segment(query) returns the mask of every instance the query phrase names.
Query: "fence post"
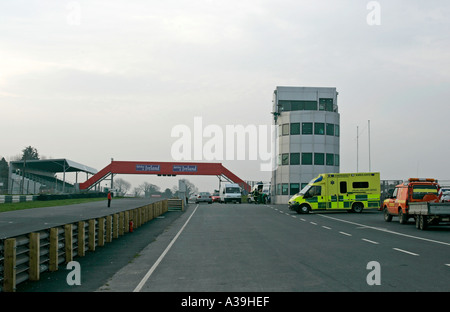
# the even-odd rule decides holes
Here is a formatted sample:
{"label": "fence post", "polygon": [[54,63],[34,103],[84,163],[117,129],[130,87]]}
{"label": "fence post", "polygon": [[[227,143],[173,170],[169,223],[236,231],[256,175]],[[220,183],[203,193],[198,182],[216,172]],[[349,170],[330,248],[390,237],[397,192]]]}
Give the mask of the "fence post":
{"label": "fence post", "polygon": [[118,238],[118,215],[117,213],[113,215],[113,237],[114,239]]}
{"label": "fence post", "polygon": [[112,241],[112,216],[110,215],[109,214],[106,218],[106,242],[108,243]]}
{"label": "fence post", "polygon": [[16,238],[9,238],[4,241],[4,272],[3,291],[8,292],[14,292],[16,287]]}
{"label": "fence post", "polygon": [[124,233],[124,212],[120,212],[119,214],[119,218],[118,227],[119,227],[118,231],[118,235],[122,236]]}
{"label": "fence post", "polygon": [[78,224],[78,256],[82,257],[85,256],[85,226],[84,228],[85,222],[83,221],[79,221]]}
{"label": "fence post", "polygon": [[139,207],[138,210],[139,208],[140,216],[140,223],[142,226],[145,222],[145,214],[144,207]]}
{"label": "fence post", "polygon": [[87,222],[89,222],[89,234],[88,238],[89,242],[88,246],[90,251],[95,251],[95,235],[96,231],[95,224],[96,219],[91,219]]}
{"label": "fence post", "polygon": [[64,242],[65,248],[65,260],[67,264],[73,260],[73,231],[72,224],[67,224],[64,226],[65,244]]}
{"label": "fence post", "polygon": [[143,209],[143,213],[144,217],[143,218],[143,222],[144,224],[148,222],[148,205],[145,206],[141,209]]}
{"label": "fence post", "polygon": [[128,233],[129,231],[129,223],[130,219],[129,216],[129,212],[128,210],[124,212],[124,229],[125,233]]}
{"label": "fence post", "polygon": [[133,209],[133,213],[134,227],[135,229],[139,227],[139,222],[138,218],[137,209]]}
{"label": "fence post", "polygon": [[102,217],[98,219],[98,246],[104,246],[105,238],[104,240],[105,232],[105,221],[104,217]]}
{"label": "fence post", "polygon": [[32,281],[38,281],[40,277],[40,268],[39,270],[40,264],[40,234],[38,233],[30,233],[29,236],[29,279]]}

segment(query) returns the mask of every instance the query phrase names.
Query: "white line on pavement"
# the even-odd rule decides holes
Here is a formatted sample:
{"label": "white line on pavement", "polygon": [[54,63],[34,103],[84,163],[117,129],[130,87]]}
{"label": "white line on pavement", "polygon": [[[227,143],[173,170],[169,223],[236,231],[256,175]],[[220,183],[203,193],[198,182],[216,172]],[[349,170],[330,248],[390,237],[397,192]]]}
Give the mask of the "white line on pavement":
{"label": "white line on pavement", "polygon": [[134,290],[133,292],[139,292],[150,277],[154,271],[163,259],[172,246],[180,235],[192,217],[196,211],[199,205],[197,205],[192,213],[187,220],[183,226],[178,232],[176,236],[175,236],[167,247],[150,269]]}
{"label": "white line on pavement", "polygon": [[362,240],[373,244],[379,244],[379,243],[374,241],[363,238],[362,239]]}
{"label": "white line on pavement", "polygon": [[322,214],[317,214],[322,217],[331,219],[359,226],[366,228],[380,231],[396,235],[412,238],[425,241],[436,243],[444,245],[450,246],[450,243],[434,240],[416,236],[401,233],[381,228],[374,227],[361,224],[337,218],[332,217]]}
{"label": "white line on pavement", "polygon": [[397,248],[392,248],[395,250],[408,254],[415,256],[419,256],[419,254],[414,253],[404,250]]}

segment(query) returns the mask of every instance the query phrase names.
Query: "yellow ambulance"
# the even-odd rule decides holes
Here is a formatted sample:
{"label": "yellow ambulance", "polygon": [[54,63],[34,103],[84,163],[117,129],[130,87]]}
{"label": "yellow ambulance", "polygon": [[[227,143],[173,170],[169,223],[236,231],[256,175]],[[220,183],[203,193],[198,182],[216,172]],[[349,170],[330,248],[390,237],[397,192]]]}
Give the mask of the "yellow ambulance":
{"label": "yellow ambulance", "polygon": [[289,209],[301,213],[308,213],[314,210],[340,210],[345,209],[354,212],[361,212],[365,208],[380,208],[380,173],[374,173],[337,173],[321,174],[315,178],[297,194],[292,197],[289,201]]}

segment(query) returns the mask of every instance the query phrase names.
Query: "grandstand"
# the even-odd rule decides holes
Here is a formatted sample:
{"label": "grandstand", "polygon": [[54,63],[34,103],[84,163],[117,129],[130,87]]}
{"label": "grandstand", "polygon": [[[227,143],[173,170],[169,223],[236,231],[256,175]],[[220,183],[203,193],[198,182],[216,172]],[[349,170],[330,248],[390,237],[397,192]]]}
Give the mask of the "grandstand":
{"label": "grandstand", "polygon": [[[10,162],[9,170],[8,189],[8,194],[29,194],[50,193],[54,194],[63,193],[73,193],[77,191],[75,185],[66,181],[66,173],[75,173],[75,184],[78,183],[78,173],[82,172],[86,173],[86,181],[89,177],[89,174],[93,175],[97,173],[96,169],[78,163],[67,159],[48,159],[40,160],[14,161]],[[58,174],[62,174],[62,178],[58,178]]]}

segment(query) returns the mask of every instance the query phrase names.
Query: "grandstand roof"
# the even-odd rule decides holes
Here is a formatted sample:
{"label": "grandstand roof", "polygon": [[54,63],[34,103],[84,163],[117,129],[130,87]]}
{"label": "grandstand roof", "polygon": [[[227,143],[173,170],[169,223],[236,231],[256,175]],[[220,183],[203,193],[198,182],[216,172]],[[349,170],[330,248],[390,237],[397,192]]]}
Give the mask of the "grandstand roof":
{"label": "grandstand roof", "polygon": [[[57,173],[60,172],[86,172],[92,174],[96,174],[97,170],[91,167],[66,159],[47,159],[43,160],[27,160],[25,163],[25,168],[28,169]],[[14,161],[10,162],[16,168],[23,168],[24,164],[23,160],[18,161]]]}

